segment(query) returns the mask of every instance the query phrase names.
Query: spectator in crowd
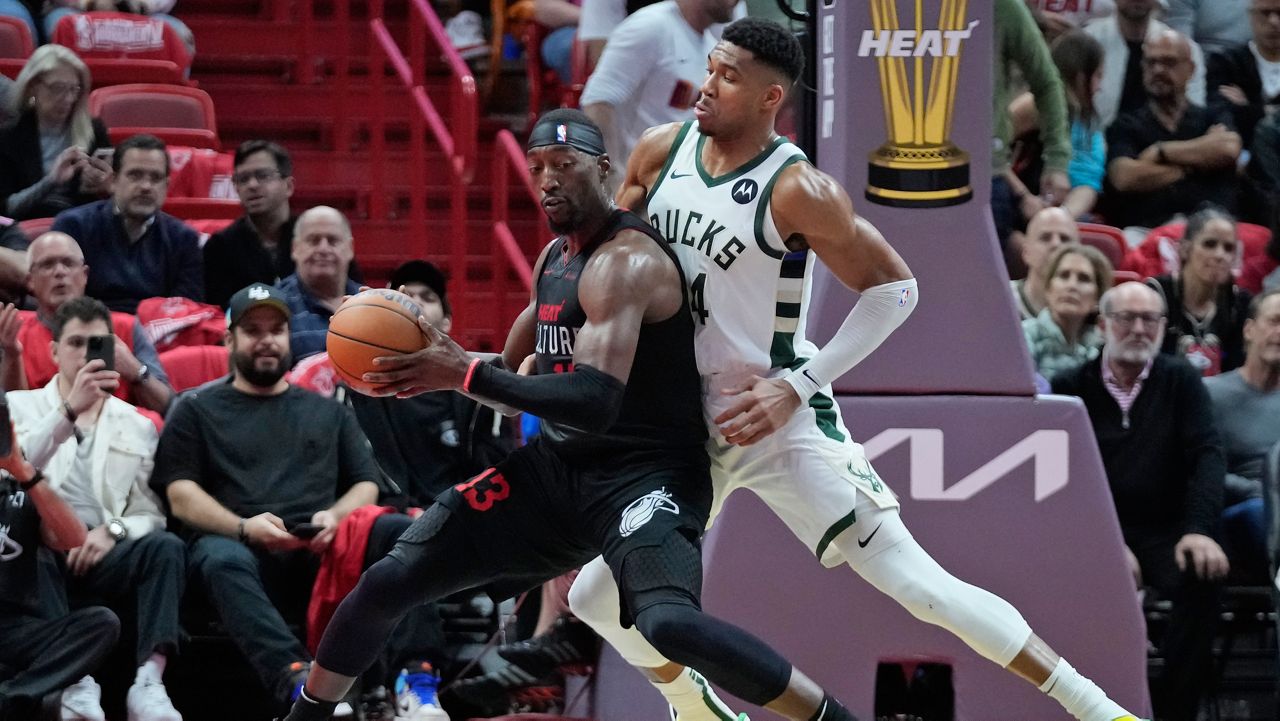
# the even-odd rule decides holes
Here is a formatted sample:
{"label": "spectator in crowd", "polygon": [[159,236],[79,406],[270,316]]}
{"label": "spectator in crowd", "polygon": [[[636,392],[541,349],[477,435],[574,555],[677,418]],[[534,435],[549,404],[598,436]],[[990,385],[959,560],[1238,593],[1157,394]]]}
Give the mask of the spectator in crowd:
{"label": "spectator in crowd", "polygon": [[1046,306],[1046,290],[1048,282],[1048,259],[1059,247],[1069,244],[1078,244],[1080,239],[1078,227],[1065,210],[1059,207],[1047,207],[1038,212],[1030,221],[1021,248],[1021,257],[1027,268],[1026,279],[1010,281],[1022,320],[1035,318]]}
{"label": "spectator in crowd", "polygon": [[1066,33],[1081,28],[1087,23],[1096,19],[1110,16],[1115,10],[1115,0],[1085,0],[1081,1],[1045,0],[1025,0],[1050,43]]}
{"label": "spectator in crowd", "polygon": [[132,406],[111,395],[121,381],[120,373],[107,369],[102,359],[85,360],[88,338],[112,333],[111,314],[102,303],[82,296],[61,304],[54,318],[53,352],[58,374],[42,388],[6,394],[21,447],[33,465],[42,469],[50,486],[69,503],[80,520],[90,529],[83,543],[70,550],[65,560],[73,600],[104,601],[122,615],[127,608],[134,614],[137,672],[125,699],[131,721],[181,721],[162,683],[167,659],[177,651],[179,639],[178,611],[186,572],[185,548],[178,538],[164,530],[165,520],[155,495],[148,487],[157,440],[156,427]]}
{"label": "spectator in crowd", "polygon": [[1120,284],[1102,295],[1100,324],[1105,340],[1101,356],[1078,368],[1058,374],[1052,384],[1054,392],[1082,397],[1095,433],[1136,582],[1172,602],[1172,612],[1163,638],[1157,641],[1166,664],[1157,678],[1151,679],[1156,718],[1172,721],[1195,721],[1200,701],[1213,678],[1210,652],[1216,621],[1219,584],[1229,570],[1228,560],[1212,534],[1221,516],[1225,467],[1210,400],[1197,371],[1184,360],[1158,353],[1166,311],[1158,294],[1140,282]]}
{"label": "spectator in crowd", "polygon": [[0,303],[20,304],[25,296],[28,260],[27,251],[29,240],[17,223],[11,219],[0,217]]}
{"label": "spectator in crowd", "polygon": [[[1089,35],[1080,30],[1070,30],[1056,39],[1051,48],[1051,56],[1066,90],[1071,154],[1067,170],[1069,190],[1061,204],[1072,217],[1078,219],[1090,216],[1101,190],[1105,171],[1106,149],[1103,131],[1093,106],[1093,98],[1100,82],[1103,56],[1101,45]],[[1031,93],[1024,93],[1012,102],[1009,109],[1016,137],[1023,139],[1034,132],[1035,141],[1032,145],[1039,148],[1039,120]],[[1044,164],[1038,162],[1033,164],[1032,175],[1038,175]],[[1019,177],[1024,184],[1028,184],[1027,174],[1020,170]]]}
{"label": "spectator in crowd", "polygon": [[1225,48],[1209,56],[1206,82],[1210,107],[1229,112],[1246,148],[1252,144],[1255,127],[1262,118],[1280,109],[1280,0],[1251,0],[1248,15],[1253,38],[1246,43]]}
{"label": "spectator in crowd", "polygon": [[1245,361],[1240,368],[1204,380],[1214,406],[1217,426],[1220,431],[1227,465],[1224,520],[1225,541],[1233,565],[1249,569],[1257,578],[1268,570],[1267,532],[1263,482],[1266,455],[1280,440],[1280,290],[1272,290],[1256,296],[1251,302],[1244,327]]}
{"label": "spectator in crowd", "polygon": [[1232,129],[1230,116],[1213,114],[1208,109],[1187,100],[1185,89],[1192,70],[1191,47],[1184,37],[1172,31],[1163,31],[1149,38],[1144,45],[1142,69],[1147,101],[1139,109],[1121,115],[1107,131],[1108,163],[1103,215],[1114,226],[1158,227],[1177,213],[1191,213],[1206,200],[1229,210],[1234,209],[1239,188],[1235,166],[1241,149],[1240,136]]}
{"label": "spectator in crowd", "polygon": [[38,552],[42,545],[56,552],[69,552],[85,544],[86,526],[69,504],[44,481],[44,476],[25,460],[11,426],[2,430],[11,437],[10,452],[0,459],[0,469],[8,472],[0,478],[0,638],[0,719],[58,718],[64,721],[105,721],[99,686],[89,674],[96,670],[116,643],[120,628],[118,617],[105,607],[88,607],[72,611],[52,612],[60,600],[47,597],[52,589],[40,579]]}
{"label": "spectator in crowd", "polygon": [[[338,524],[350,511],[377,500],[377,467],[349,409],[288,384],[283,377],[289,366],[288,305],[279,290],[257,283],[238,292],[231,302],[228,337],[233,365],[232,380],[196,392],[175,407],[161,436],[151,486],[168,501],[172,514],[188,534],[192,580],[202,583],[224,627],[251,663],[263,685],[285,701],[292,697],[306,673],[311,656],[289,629],[277,606],[306,601],[316,572],[316,557],[333,543]],[[320,531],[308,541],[289,532],[299,524],[315,524]]]}
{"label": "spectator in crowd", "polygon": [[358,292],[360,286],[349,277],[349,269],[354,253],[353,238],[349,222],[339,210],[325,206],[317,206],[305,211],[298,217],[295,225],[291,251],[296,270],[277,285],[288,301],[291,313],[290,328],[290,345],[297,360],[324,351],[330,318],[341,304],[344,296]]}
{"label": "spectator in crowd", "polygon": [[179,296],[203,301],[203,272],[198,233],[178,219],[160,210],[166,198],[169,175],[169,158],[165,144],[153,135],[139,134],[126,139],[113,154],[112,196],[104,200],[60,213],[51,228],[69,235],[79,243],[86,261],[93,269],[85,294],[104,302],[112,310],[135,313],[139,302],[146,298]]}
{"label": "spectator in crowd", "polygon": [[1232,268],[1240,253],[1234,218],[1220,209],[1208,206],[1189,217],[1179,247],[1180,267],[1176,276],[1160,276],[1146,281],[1161,295],[1170,311],[1161,352],[1185,357],[1203,376],[1210,376],[1239,367],[1244,361],[1242,331],[1248,311],[1249,294],[1233,284]]}
{"label": "spectator in crowd", "polygon": [[[49,350],[55,343],[56,316],[60,308],[69,301],[84,296],[90,270],[77,243],[65,233],[50,231],[38,237],[30,246],[30,271],[28,286],[37,306],[37,311],[21,311],[15,323],[0,322],[0,378],[9,391],[44,388],[58,373],[58,367]],[[127,403],[161,413],[165,410],[173,394],[156,349],[136,317],[127,313],[111,312],[109,334],[114,334],[114,371],[120,375],[113,394]]]}
{"label": "spectator in crowd", "polygon": [[1280,112],[1264,117],[1255,125],[1253,142],[1249,147],[1251,158],[1248,167],[1248,174],[1256,189],[1274,206],[1280,190]]}
{"label": "spectator in crowd", "polygon": [[[1089,24],[1086,29],[1104,48],[1103,74],[1098,91],[1094,98],[1094,106],[1104,128],[1110,126],[1121,114],[1139,109],[1147,103],[1143,59],[1147,41],[1169,29],[1154,16],[1160,0],[1116,0],[1116,13],[1111,17]],[[1189,76],[1184,89],[1187,99],[1195,105],[1204,106],[1206,102],[1205,81],[1205,64],[1201,48],[1190,41],[1190,57]]]}
{"label": "spectator in crowd", "polygon": [[[1008,247],[1011,235],[1025,227],[1026,222],[1044,207],[1061,204],[1071,187],[1066,173],[1071,153],[1067,124],[1067,114],[1064,90],[1045,43],[1027,8],[1021,0],[996,0],[995,81],[993,104],[995,122],[992,158],[992,186],[991,205],[998,235],[1003,247]],[[1037,187],[1027,188],[1011,169],[1012,121],[1008,112],[1015,68],[1020,72],[1033,97],[1040,130],[1042,170]]]}
{"label": "spectator in crowd", "polygon": [[582,109],[602,129],[608,154],[611,159],[610,189],[616,189],[632,148],[647,128],[665,123],[693,119],[693,107],[706,76],[706,58],[719,38],[711,26],[732,21],[736,0],[664,0],[631,14],[614,31],[584,89],[581,101]]}
{"label": "spectator in crowd", "polygon": [[55,216],[61,211],[97,200],[109,190],[111,167],[107,160],[94,154],[110,146],[106,128],[89,114],[88,102],[91,80],[87,66],[68,48],[50,44],[36,49],[18,75],[11,98],[10,110],[16,121],[0,130],[0,213],[19,220]]}
{"label": "spectator in crowd", "polygon": [[1247,42],[1251,36],[1247,15],[1251,0],[1162,0],[1166,4],[1165,19],[1169,26],[1200,44],[1207,53],[1216,52]]}
{"label": "spectator in crowd", "polygon": [[81,12],[98,11],[114,12],[119,11],[151,16],[164,22],[175,30],[191,55],[195,54],[195,41],[193,33],[186,24],[171,14],[177,0],[51,0],[45,4],[53,6],[44,14],[43,25],[47,38],[52,38],[57,24],[64,16]]}
{"label": "spectator in crowd", "polygon": [[534,0],[534,20],[550,30],[541,44],[540,51],[543,63],[555,71],[561,83],[567,85],[572,82],[572,49],[581,12],[580,2],[569,0]]}
{"label": "spectator in crowd", "polygon": [[293,163],[288,152],[278,144],[263,139],[242,142],[235,152],[232,178],[245,214],[229,226],[213,234],[203,246],[205,301],[225,308],[234,292],[252,283],[274,284],[294,272],[291,244],[296,218],[291,212],[289,203],[294,191]]}
{"label": "spectator in crowd", "polygon": [[1036,317],[1022,321],[1023,333],[1038,373],[1049,381],[1058,373],[1078,366],[1097,357],[1102,344],[1102,336],[1094,324],[1101,294],[1111,287],[1112,269],[1105,256],[1093,247],[1077,244],[1059,247],[1046,262],[1048,280],[1046,294],[1047,305]]}

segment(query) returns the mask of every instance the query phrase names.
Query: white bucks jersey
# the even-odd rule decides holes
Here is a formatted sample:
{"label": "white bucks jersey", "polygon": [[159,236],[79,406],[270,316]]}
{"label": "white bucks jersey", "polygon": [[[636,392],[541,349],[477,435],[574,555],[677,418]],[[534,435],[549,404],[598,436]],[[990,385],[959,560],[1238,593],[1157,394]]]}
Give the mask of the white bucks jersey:
{"label": "white bucks jersey", "polygon": [[800,149],[780,136],[749,163],[714,179],[701,166],[701,150],[706,139],[691,120],[682,127],[665,164],[647,199],[648,219],[677,253],[690,289],[690,303],[696,324],[695,348],[701,375],[754,373],[766,376],[768,369],[797,366],[797,359],[809,357],[817,350],[804,340],[805,318],[810,292],[813,253],[788,251],[775,226],[770,209],[771,192],[780,173],[791,164],[808,160]]}

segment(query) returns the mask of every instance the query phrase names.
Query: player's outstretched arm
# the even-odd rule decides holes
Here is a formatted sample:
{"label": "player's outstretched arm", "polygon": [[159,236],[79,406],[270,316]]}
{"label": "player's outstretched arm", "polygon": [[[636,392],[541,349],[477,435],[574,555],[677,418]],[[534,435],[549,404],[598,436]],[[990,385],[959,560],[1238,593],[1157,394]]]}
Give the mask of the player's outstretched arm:
{"label": "player's outstretched arm", "polygon": [[624,180],[615,198],[617,206],[631,210],[642,217],[646,216],[647,197],[650,190],[658,179],[671,149],[683,123],[670,123],[650,128],[643,133],[629,159]]}
{"label": "player's outstretched arm", "polygon": [[811,249],[845,285],[859,292],[862,296],[831,341],[808,362],[780,379],[757,378],[729,392],[740,396],[735,403],[714,419],[728,443],[747,446],[764,438],[782,426],[816,392],[842,375],[871,353],[914,310],[918,297],[916,283],[907,265],[872,224],[856,216],[847,193],[833,179],[807,164],[795,164],[783,173],[772,196],[771,207],[776,226],[790,249]]}

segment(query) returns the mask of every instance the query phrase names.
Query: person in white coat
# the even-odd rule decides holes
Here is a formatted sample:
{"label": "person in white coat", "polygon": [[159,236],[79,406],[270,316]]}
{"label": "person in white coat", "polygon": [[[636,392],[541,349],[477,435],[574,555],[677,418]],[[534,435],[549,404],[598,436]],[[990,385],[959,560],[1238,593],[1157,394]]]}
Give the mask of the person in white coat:
{"label": "person in white coat", "polygon": [[129,721],[182,721],[167,694],[162,678],[168,657],[176,651],[179,638],[178,610],[185,577],[185,547],[181,540],[164,530],[166,522],[157,498],[148,487],[158,436],[155,426],[133,406],[111,395],[121,378],[100,359],[86,360],[90,337],[111,337],[110,313],[103,303],[83,296],[63,303],[55,315],[54,340],[49,348],[26,348],[27,353],[52,352],[59,373],[42,389],[8,392],[7,397],[20,445],[33,466],[42,470],[49,483],[90,529],[84,543],[68,552],[66,563],[68,588],[73,601],[102,601],[120,611],[136,601],[137,673],[126,699]]}

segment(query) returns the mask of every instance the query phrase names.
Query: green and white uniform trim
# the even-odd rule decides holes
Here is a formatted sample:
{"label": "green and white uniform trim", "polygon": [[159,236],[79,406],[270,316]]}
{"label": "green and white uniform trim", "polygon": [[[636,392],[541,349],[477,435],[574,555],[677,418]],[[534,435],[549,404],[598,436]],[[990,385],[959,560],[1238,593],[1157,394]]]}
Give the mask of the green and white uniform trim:
{"label": "green and white uniform trim", "polygon": [[[709,422],[732,402],[720,390],[735,387],[754,375],[776,378],[802,365],[819,350],[805,335],[816,257],[806,250],[789,251],[775,224],[771,210],[772,193],[783,172],[792,165],[809,161],[801,150],[784,138],[773,139],[757,156],[730,172],[713,177],[701,163],[707,140],[692,121],[681,126],[658,179],[652,184],[646,208],[650,221],[675,251],[690,287],[690,304],[695,316],[695,349],[704,384],[704,412]],[[867,461],[860,445],[852,441],[829,386],[823,388],[782,428],[760,443],[745,448],[726,444],[717,429],[712,427],[712,472],[716,490],[713,518],[730,491],[742,485],[756,492],[810,549],[828,566],[845,560],[832,541],[857,524],[853,511],[860,492],[881,508],[897,508],[897,502]]]}

